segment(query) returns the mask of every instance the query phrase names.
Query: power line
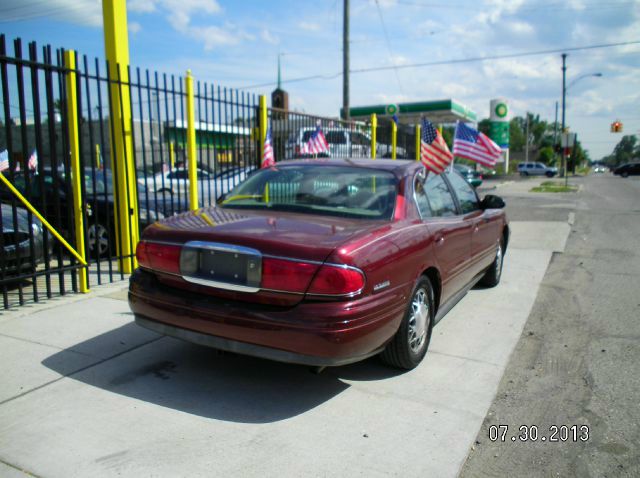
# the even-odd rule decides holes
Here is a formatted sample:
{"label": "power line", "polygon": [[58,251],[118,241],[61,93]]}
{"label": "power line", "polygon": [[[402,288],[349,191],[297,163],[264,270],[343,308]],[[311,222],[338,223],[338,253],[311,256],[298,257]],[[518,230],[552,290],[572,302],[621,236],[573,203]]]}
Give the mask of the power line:
{"label": "power line", "polygon": [[[634,41],[592,45],[535,51],[478,57],[474,57],[440,61],[387,66],[371,67],[350,70],[350,73],[365,73],[395,69],[403,69],[455,64],[478,62],[493,60],[499,60],[548,54],[579,51],[630,45],[640,44],[640,40]],[[328,80],[337,78],[342,72],[329,75],[325,75],[319,74],[285,80],[281,83],[293,83],[319,79]],[[249,85],[238,87],[241,89],[250,89],[271,86],[276,83],[270,82],[259,84]]]}
{"label": "power line", "polygon": [[[383,17],[381,9],[379,4],[379,0],[375,0],[377,10],[383,30],[384,36],[389,54],[389,58],[393,63],[393,56],[394,56],[392,51],[391,44],[386,26]],[[398,73],[397,68],[394,68],[394,73],[399,87],[402,94],[404,94],[403,88]]]}

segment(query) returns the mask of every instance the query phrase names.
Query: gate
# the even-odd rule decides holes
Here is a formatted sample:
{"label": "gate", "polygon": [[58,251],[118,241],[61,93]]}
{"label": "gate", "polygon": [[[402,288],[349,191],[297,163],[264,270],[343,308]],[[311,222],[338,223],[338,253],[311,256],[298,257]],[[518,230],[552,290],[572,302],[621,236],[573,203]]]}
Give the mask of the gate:
{"label": "gate", "polygon": [[[188,135],[193,132],[197,172],[197,203],[207,207],[260,165],[257,120],[257,95],[190,80],[192,88],[187,92],[188,78],[134,69],[110,68],[107,63],[46,46],[41,49],[29,42],[26,56],[20,39],[14,40],[10,55],[4,34],[0,38],[0,72],[2,109],[0,113],[0,158],[2,214],[0,218],[0,287],[4,309],[72,292],[82,292],[94,285],[124,280],[135,266],[135,246],[140,232],[155,220],[189,210]],[[194,120],[189,122],[187,111],[189,99],[195,107]],[[126,136],[131,148],[118,148]],[[133,167],[133,175],[123,173]]]}

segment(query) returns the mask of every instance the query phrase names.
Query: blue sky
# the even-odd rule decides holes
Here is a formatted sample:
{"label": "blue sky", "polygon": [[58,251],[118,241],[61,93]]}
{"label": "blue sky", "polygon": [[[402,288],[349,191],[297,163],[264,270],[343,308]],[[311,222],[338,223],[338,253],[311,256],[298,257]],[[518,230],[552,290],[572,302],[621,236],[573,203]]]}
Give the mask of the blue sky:
{"label": "blue sky", "polygon": [[[190,68],[196,78],[230,87],[245,87],[275,82],[277,58],[281,53],[284,88],[290,92],[291,108],[316,114],[337,116],[342,103],[342,0],[257,1],[199,0],[131,0],[127,1],[131,64],[167,73],[182,74]],[[377,0],[351,0],[351,69],[394,66],[622,42],[640,42],[640,0]],[[452,98],[472,108],[481,119],[488,116],[490,98],[507,97],[515,116],[531,111],[553,121],[556,101],[561,99],[561,53],[505,59],[359,73],[351,75],[351,106]],[[640,134],[640,44],[569,52],[567,83],[581,76],[601,71],[603,78],[585,77],[568,88],[567,121],[595,160],[610,152],[621,136],[609,133],[610,122],[622,119],[626,134]],[[0,31],[10,37],[77,50],[89,56],[104,58],[100,0],[1,0],[0,5]],[[275,85],[252,87],[251,92],[269,94]],[[287,83],[287,80],[316,75],[319,79]]]}

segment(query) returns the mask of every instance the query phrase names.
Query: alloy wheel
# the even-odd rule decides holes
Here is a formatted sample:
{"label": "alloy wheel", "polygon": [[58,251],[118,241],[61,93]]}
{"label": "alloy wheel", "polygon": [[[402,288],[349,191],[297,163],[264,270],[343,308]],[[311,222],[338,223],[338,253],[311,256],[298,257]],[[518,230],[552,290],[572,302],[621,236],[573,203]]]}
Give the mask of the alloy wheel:
{"label": "alloy wheel", "polygon": [[421,349],[425,342],[430,323],[429,298],[428,300],[427,292],[424,288],[420,288],[415,292],[411,305],[411,314],[408,325],[408,340],[410,349],[417,354]]}

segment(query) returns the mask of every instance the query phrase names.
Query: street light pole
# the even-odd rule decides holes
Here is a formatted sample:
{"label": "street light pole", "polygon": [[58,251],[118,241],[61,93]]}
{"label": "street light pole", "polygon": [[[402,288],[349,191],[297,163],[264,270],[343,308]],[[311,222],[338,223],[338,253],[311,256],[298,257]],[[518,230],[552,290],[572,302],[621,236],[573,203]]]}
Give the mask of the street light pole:
{"label": "street light pole", "polygon": [[349,54],[349,0],[343,0],[343,120],[350,120],[350,114],[349,107],[350,109],[349,86],[349,65],[350,61]]}
{"label": "street light pole", "polygon": [[[562,57],[562,114],[561,135],[565,133],[565,125],[566,103],[566,60],[567,54],[563,52]],[[565,177],[565,184],[567,177],[567,164],[566,155],[563,149],[562,151],[563,163],[563,173]]]}

